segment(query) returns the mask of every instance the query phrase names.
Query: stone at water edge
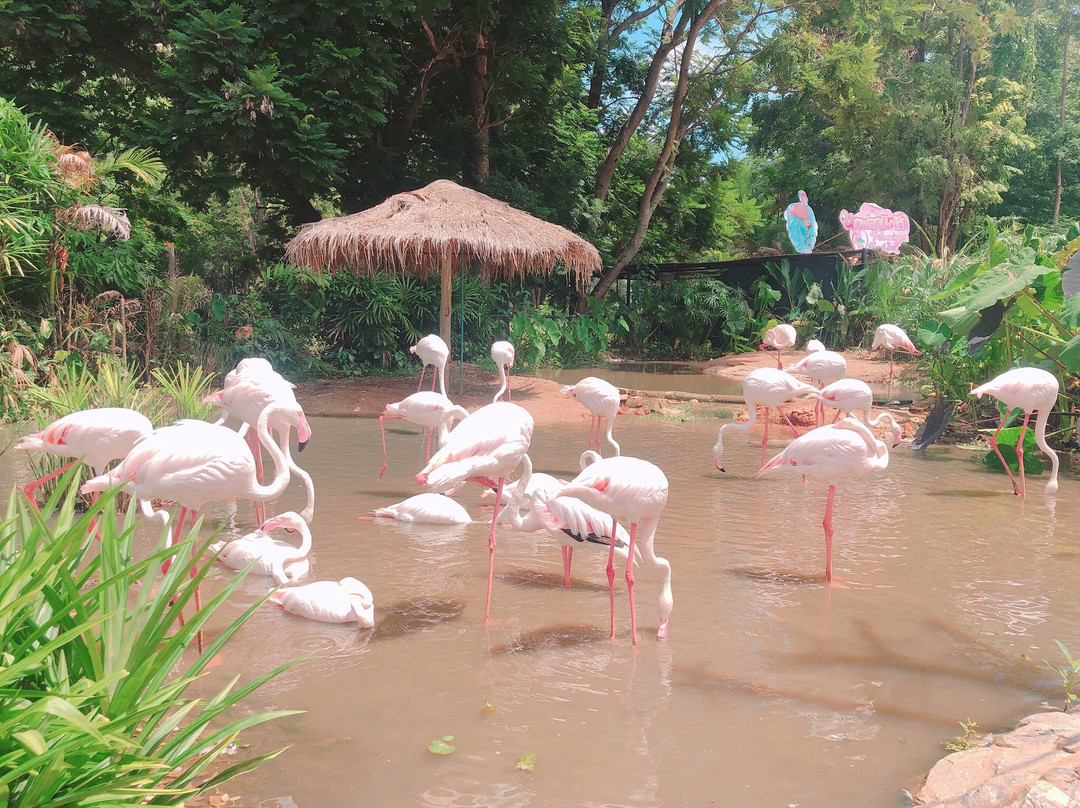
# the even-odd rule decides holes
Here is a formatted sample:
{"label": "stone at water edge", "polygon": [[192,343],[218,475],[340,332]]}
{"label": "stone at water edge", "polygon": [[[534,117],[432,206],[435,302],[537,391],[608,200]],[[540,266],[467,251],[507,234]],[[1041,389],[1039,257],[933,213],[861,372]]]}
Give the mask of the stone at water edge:
{"label": "stone at water edge", "polygon": [[1053,712],[1033,715],[1022,720],[1012,732],[995,736],[989,746],[953,753],[936,764],[915,796],[915,805],[942,808],[1066,808],[1080,806],[1080,714]]}

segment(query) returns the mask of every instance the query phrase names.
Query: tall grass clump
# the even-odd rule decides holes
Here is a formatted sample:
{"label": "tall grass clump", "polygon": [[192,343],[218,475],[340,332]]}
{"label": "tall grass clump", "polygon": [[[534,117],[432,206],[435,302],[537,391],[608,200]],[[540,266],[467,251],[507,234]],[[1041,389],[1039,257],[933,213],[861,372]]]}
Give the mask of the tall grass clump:
{"label": "tall grass clump", "polygon": [[[277,755],[281,749],[209,774],[211,765],[244,730],[291,712],[239,713],[239,702],[283,669],[279,668],[240,686],[237,679],[208,696],[195,695],[193,685],[214,655],[261,604],[254,605],[227,627],[183,673],[184,655],[195,637],[244,578],[239,575],[181,627],[176,622],[207,568],[190,578],[200,553],[192,553],[195,530],[177,545],[136,561],[131,552],[136,517],[133,507],[117,522],[114,492],[108,492],[82,516],[76,518],[74,475],[68,473],[39,516],[13,491],[0,530],[0,806],[20,807],[177,805]],[[154,579],[166,557],[174,560],[163,580]],[[99,524],[100,544],[92,537]]]}

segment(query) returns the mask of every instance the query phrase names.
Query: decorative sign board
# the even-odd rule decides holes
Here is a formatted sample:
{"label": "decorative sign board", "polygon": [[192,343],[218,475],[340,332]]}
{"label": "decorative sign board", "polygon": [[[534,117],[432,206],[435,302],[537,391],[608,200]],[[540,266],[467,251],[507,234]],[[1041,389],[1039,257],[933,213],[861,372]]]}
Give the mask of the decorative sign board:
{"label": "decorative sign board", "polygon": [[901,244],[909,241],[910,223],[908,216],[902,212],[895,212],[872,203],[863,203],[855,214],[843,209],[839,217],[841,225],[848,231],[852,246],[856,249],[872,249],[892,253],[899,253]]}
{"label": "decorative sign board", "polygon": [[788,206],[784,213],[788,235],[796,252],[803,254],[812,253],[818,233],[818,226],[814,212],[810,206],[805,191],[799,190],[798,195],[799,201]]}

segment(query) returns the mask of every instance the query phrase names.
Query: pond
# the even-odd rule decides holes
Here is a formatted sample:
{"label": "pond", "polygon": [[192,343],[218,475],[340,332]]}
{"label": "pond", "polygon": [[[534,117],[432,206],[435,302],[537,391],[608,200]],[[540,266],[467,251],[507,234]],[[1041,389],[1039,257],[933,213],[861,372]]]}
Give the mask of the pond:
{"label": "pond", "polygon": [[[227,645],[208,676],[208,685],[254,676],[297,656],[310,655],[248,700],[251,709],[298,709],[306,711],[246,733],[243,755],[292,748],[223,790],[254,806],[600,806],[718,805],[885,808],[903,804],[902,791],[942,755],[941,742],[961,734],[959,721],[976,720],[983,730],[1004,729],[1048,700],[1060,705],[1062,690],[1044,661],[1062,662],[1055,638],[1074,646],[1080,617],[1079,483],[1066,474],[1055,499],[1041,495],[1045,477],[1029,479],[1029,501],[1014,498],[1005,477],[985,471],[971,452],[949,447],[894,450],[886,472],[840,485],[834,510],[836,586],[825,586],[822,520],[827,488],[788,474],[756,481],[761,433],[739,434],[725,445],[726,475],[714,470],[710,452],[719,420],[675,421],[624,417],[614,431],[625,452],[659,464],[672,483],[655,548],[673,564],[674,607],[667,640],[656,641],[659,571],[645,564],[637,572],[639,644],[632,648],[622,570],[617,576],[617,639],[608,639],[608,598],[602,553],[576,552],[572,589],[563,589],[560,549],[545,533],[499,532],[491,621],[483,623],[490,500],[469,484],[458,497],[478,522],[457,529],[359,520],[360,515],[418,492],[412,477],[423,457],[419,431],[407,425],[388,430],[389,470],[381,480],[377,419],[312,419],[313,439],[299,458],[318,488],[311,580],[358,576],[375,593],[378,625],[374,632],[302,621],[267,606]],[[536,469],[571,477],[587,438],[582,426],[536,429],[531,452]],[[264,592],[267,579],[251,578],[223,615],[232,618]],[[242,503],[225,535],[238,535],[254,527],[251,509]],[[270,512],[303,507],[303,488],[295,482]],[[441,758],[427,751],[429,741],[451,734],[457,752]],[[535,755],[535,771],[514,769],[525,754]],[[232,573],[217,569],[207,587],[212,590]]]}

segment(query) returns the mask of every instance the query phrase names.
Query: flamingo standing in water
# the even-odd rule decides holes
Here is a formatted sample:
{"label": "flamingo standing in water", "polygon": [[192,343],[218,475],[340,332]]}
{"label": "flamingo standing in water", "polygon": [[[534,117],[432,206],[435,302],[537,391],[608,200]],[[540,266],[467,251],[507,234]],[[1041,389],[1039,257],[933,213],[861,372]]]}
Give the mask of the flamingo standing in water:
{"label": "flamingo standing in water", "polygon": [[726,430],[748,430],[757,422],[757,405],[765,406],[765,432],[762,442],[762,462],[764,461],[769,429],[769,409],[775,406],[796,437],[800,435],[780,405],[796,397],[817,391],[810,385],[800,381],[785,371],[769,368],[761,368],[749,372],[743,381],[743,395],[747,405],[749,419],[744,423],[728,423],[721,426],[718,432],[717,441],[713,448],[714,464],[719,471],[725,472],[722,461],[724,451],[723,435]]}
{"label": "flamingo standing in water", "polygon": [[282,607],[287,613],[313,620],[331,623],[341,623],[356,622],[360,628],[372,628],[374,624],[374,607],[372,594],[366,585],[351,576],[337,581],[322,581],[296,587],[280,589],[270,595],[269,601]]}
{"label": "flamingo standing in water", "polygon": [[601,419],[606,419],[606,440],[612,447],[616,456],[621,454],[620,446],[612,437],[613,423],[618,413],[620,402],[620,394],[618,388],[606,381],[596,377],[586,377],[574,385],[567,385],[560,388],[560,393],[581,403],[591,412],[591,420],[588,446],[591,450],[595,444],[597,452],[601,450],[600,441]]}
{"label": "flamingo standing in water", "polygon": [[418,356],[422,362],[422,371],[417,390],[419,392],[422,386],[425,372],[428,365],[433,365],[432,391],[435,389],[436,375],[438,376],[439,392],[446,397],[445,376],[446,367],[449,356],[449,349],[446,343],[437,335],[431,334],[419,340],[417,344],[410,347],[410,352]]}
{"label": "flamingo standing in water", "polygon": [[845,418],[837,423],[815,429],[791,442],[784,450],[762,466],[758,473],[758,477],[777,469],[791,469],[805,476],[821,477],[829,482],[828,500],[823,524],[825,536],[826,564],[826,581],[832,582],[832,541],[833,537],[832,512],[836,485],[840,477],[861,477],[873,471],[885,470],[889,461],[889,453],[885,444],[876,438],[866,426],[851,418]]}
{"label": "flamingo standing in water", "polygon": [[[308,556],[313,541],[308,523],[300,514],[290,511],[282,513],[266,522],[256,531],[228,542],[220,541],[210,545],[209,552],[217,554],[217,561],[234,570],[242,570],[253,564],[251,572],[272,577],[277,585],[282,585],[298,580],[308,573],[310,566]],[[276,528],[282,528],[291,532],[300,531],[302,543],[298,546],[274,539],[270,534]]]}
{"label": "flamingo standing in water", "polygon": [[[256,464],[257,479],[261,482],[263,474],[261,447],[256,433],[250,429],[256,424],[261,413],[273,404],[276,408],[268,424],[269,428],[277,433],[280,447],[288,454],[290,470],[302,480],[307,492],[307,503],[301,514],[309,524],[314,517],[315,491],[311,476],[294,462],[288,448],[292,428],[297,430],[298,451],[302,451],[311,437],[311,430],[302,408],[296,400],[292,384],[272,370],[268,372],[246,373],[237,376],[223,388],[207,396],[204,402],[219,408],[223,413],[217,424],[223,424],[231,414],[243,422],[238,434],[246,438]],[[264,501],[256,501],[256,519],[260,524],[266,521]],[[254,361],[242,360],[241,364]]]}
{"label": "flamingo standing in water", "polygon": [[406,523],[433,524],[471,524],[471,517],[463,506],[448,496],[437,493],[423,493],[408,498],[396,504],[375,509],[373,513],[374,518],[391,519]]}
{"label": "flamingo standing in water", "polygon": [[795,346],[797,336],[794,327],[788,324],[780,324],[772,328],[767,330],[764,336],[764,343],[761,348],[768,346],[776,349],[777,368],[782,370],[781,354],[783,349],[789,349]]}
{"label": "flamingo standing in water", "polygon": [[[629,594],[632,642],[636,645],[636,613],[634,589],[633,561],[639,541],[641,556],[663,570],[663,578],[659,600],[659,617],[658,640],[666,637],[669,617],[673,607],[670,562],[654,553],[655,532],[668,496],[668,481],[662,471],[652,463],[633,457],[621,456],[596,460],[584,468],[575,479],[558,491],[552,499],[552,504],[564,497],[574,497],[612,517],[611,535],[618,535],[618,518],[623,517],[631,523],[625,576]],[[611,637],[615,637],[614,572],[615,542],[610,542],[607,571],[611,609]],[[640,538],[636,532],[639,524],[642,528]]]}
{"label": "flamingo standing in water", "polygon": [[890,370],[888,392],[888,397],[891,398],[891,389],[894,372],[894,355],[896,351],[905,352],[915,356],[920,356],[921,352],[915,346],[904,330],[898,326],[890,324],[882,324],[876,329],[871,351],[879,349],[889,352],[890,360]]}
{"label": "flamingo standing in water", "polygon": [[[825,350],[819,350],[810,353],[798,362],[784,369],[787,372],[807,376],[817,381],[820,388],[846,376],[846,361],[842,355],[836,352]],[[815,419],[818,426],[823,425],[825,417],[824,406],[820,401],[815,406]]]}
{"label": "flamingo standing in water", "polygon": [[[79,411],[61,417],[38,432],[25,436],[13,447],[18,450],[37,451],[74,459],[57,470],[36,479],[24,487],[24,492],[34,509],[40,513],[34,494],[37,488],[65,472],[81,459],[94,470],[94,475],[102,475],[110,462],[124,458],[138,442],[153,433],[153,426],[149,419],[137,411],[125,408],[98,408]],[[98,493],[92,498],[97,501]]]}
{"label": "flamingo standing in water", "polygon": [[[496,528],[500,515],[500,505],[505,478],[527,457],[534,426],[533,417],[520,406],[507,402],[496,402],[483,407],[466,417],[449,435],[445,444],[416,476],[417,483],[436,492],[455,488],[470,479],[496,488],[496,496],[488,542],[489,555],[487,591],[485,609],[485,624],[489,618],[493,575],[493,565],[496,542]],[[531,462],[525,469],[531,470]]]}
{"label": "flamingo standing in water", "polygon": [[410,395],[401,401],[388,404],[379,419],[383,450],[383,464],[378,476],[383,477],[387,467],[387,458],[384,425],[384,420],[388,418],[402,418],[424,428],[427,433],[425,456],[426,463],[430,458],[431,435],[437,432],[436,446],[438,450],[444,443],[449,429],[454,420],[468,417],[468,412],[464,407],[456,406],[445,395],[432,391],[422,391]]}
{"label": "flamingo standing in water", "polygon": [[[1059,381],[1053,374],[1039,368],[1025,367],[1007,371],[971,391],[971,395],[981,398],[985,394],[991,394],[1006,405],[1006,411],[997,429],[990,439],[991,445],[1009,476],[1015,495],[1026,498],[1026,487],[1023,457],[1023,443],[1031,412],[1038,410],[1038,415],[1035,428],[1036,444],[1051,458],[1052,472],[1044,491],[1046,495],[1053,495],[1058,489],[1059,457],[1046,441],[1045,434],[1049,414],[1056,403],[1059,392]],[[1016,449],[1019,464],[1020,482],[1018,486],[1008,465],[1002,456],[997,444],[997,437],[1014,407],[1024,410],[1023,422]]]}
{"label": "flamingo standing in water", "polygon": [[[289,456],[270,436],[268,422],[286,408],[271,404],[260,413],[255,432],[274,460],[275,476],[270,485],[259,484],[254,458],[244,439],[236,432],[226,427],[195,420],[182,420],[172,425],[158,429],[135,445],[119,464],[108,472],[90,479],[81,488],[82,493],[100,492],[113,485],[123,486],[139,500],[144,514],[149,517],[161,516],[166,525],[174,521],[170,545],[177,543],[188,514],[195,522],[198,510],[211,501],[240,499],[265,500],[277,497],[285,490],[290,478]],[[181,506],[179,517],[175,519],[165,510],[151,511],[150,501],[154,499],[171,499]],[[201,608],[200,588],[196,585],[195,606]]]}
{"label": "flamingo standing in water", "polygon": [[509,368],[513,368],[516,354],[514,345],[507,341],[496,341],[491,345],[490,352],[491,357],[499,369],[501,385],[494,397],[493,401],[498,402],[505,391],[508,401],[512,401],[512,397],[509,382]]}
{"label": "flamingo standing in water", "polygon": [[901,427],[890,413],[884,411],[871,420],[870,415],[873,400],[871,388],[861,380],[850,378],[845,378],[834,382],[819,390],[810,393],[810,395],[837,409],[837,417],[833,420],[838,420],[841,414],[848,416],[857,410],[862,412],[861,422],[874,429],[883,421],[887,421],[894,436],[894,447],[899,445],[903,439]]}

